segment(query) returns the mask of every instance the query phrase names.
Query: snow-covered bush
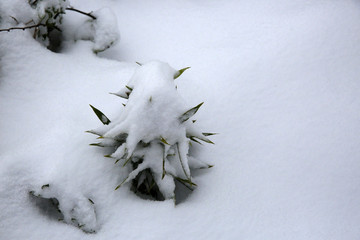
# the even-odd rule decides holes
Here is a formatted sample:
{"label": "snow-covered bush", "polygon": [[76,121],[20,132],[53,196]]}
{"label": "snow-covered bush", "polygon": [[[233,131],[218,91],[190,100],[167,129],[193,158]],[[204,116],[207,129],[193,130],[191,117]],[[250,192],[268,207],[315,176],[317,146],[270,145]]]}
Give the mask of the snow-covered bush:
{"label": "snow-covered bush", "polygon": [[65,10],[70,4],[68,0],[29,0],[29,3],[32,8],[35,9],[36,13],[35,17],[30,21],[34,24],[39,26],[34,29],[34,37],[40,39],[44,42],[46,46],[50,46],[50,41],[51,35],[54,30],[61,32],[60,26],[61,26],[63,18],[63,14],[65,14]]}
{"label": "snow-covered bush", "polygon": [[94,42],[92,49],[94,53],[102,52],[110,47],[117,42],[120,38],[116,16],[109,8],[103,8],[91,13],[97,19],[89,19],[81,25],[75,35],[75,40],[81,39],[82,40],[90,40]]}
{"label": "snow-covered bush", "polygon": [[33,189],[30,193],[31,198],[40,209],[49,217],[54,219],[77,227],[88,233],[95,233],[99,228],[97,220],[95,208],[95,204],[93,200],[89,198],[84,196],[80,193],[76,192],[70,192],[62,187],[62,186],[50,184],[45,184],[37,189]]}
{"label": "snow-covered bush", "polygon": [[92,50],[96,53],[103,51],[110,47],[119,40],[119,32],[116,18],[114,13],[108,8],[101,9],[93,13],[86,13],[70,6],[70,2],[66,0],[15,0],[2,3],[0,3],[0,19],[3,19],[0,23],[1,27],[0,32],[16,30],[23,30],[27,29],[31,30],[34,38],[41,42],[52,51],[58,51],[64,38],[70,41],[69,36],[63,37],[64,28],[63,19],[66,11],[73,11],[87,16],[87,18],[79,28],[72,40],[90,40],[94,42]]}
{"label": "snow-covered bush", "polygon": [[190,168],[208,168],[212,166],[188,155],[191,142],[200,143],[199,140],[209,143],[213,143],[207,137],[212,133],[203,133],[195,127],[195,121],[190,119],[199,109],[202,103],[190,109],[187,108],[183,100],[177,91],[174,80],[182,74],[187,68],[177,71],[165,63],[154,61],[138,67],[128,84],[120,91],[113,94],[129,100],[121,111],[118,117],[112,122],[99,110],[91,106],[96,114],[104,125],[97,129],[88,131],[99,136],[100,142],[91,145],[103,147],[114,147],[114,152],[106,157],[114,159],[116,163],[127,169],[128,174],[116,188],[117,189],[125,183],[131,183],[132,191],[150,196],[155,200],[175,199],[175,179],[191,189],[196,185],[192,180]]}

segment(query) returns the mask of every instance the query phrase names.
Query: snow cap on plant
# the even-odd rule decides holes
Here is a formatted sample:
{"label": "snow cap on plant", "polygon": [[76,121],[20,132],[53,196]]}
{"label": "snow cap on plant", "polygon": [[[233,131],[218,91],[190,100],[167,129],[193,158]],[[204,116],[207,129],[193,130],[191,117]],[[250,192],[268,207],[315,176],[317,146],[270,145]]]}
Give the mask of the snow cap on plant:
{"label": "snow cap on plant", "polygon": [[120,39],[120,32],[118,26],[117,19],[115,13],[111,9],[107,8],[102,8],[98,10],[91,13],[94,18],[86,21],[80,26],[79,26],[75,35],[75,39],[91,40],[94,43],[92,49],[93,53],[98,53],[104,51],[112,46],[117,43]]}
{"label": "snow cap on plant", "polygon": [[36,28],[34,33],[34,37],[41,37],[45,44],[45,45],[49,45],[49,34],[52,30],[56,29],[56,30],[60,31],[60,27],[62,23],[63,15],[66,9],[70,4],[68,0],[29,0],[29,4],[36,10],[36,19],[32,19],[34,23],[41,23],[45,25]]}
{"label": "snow cap on plant", "polygon": [[197,185],[192,180],[190,168],[207,168],[212,166],[188,156],[190,141],[199,143],[199,140],[209,143],[213,143],[202,132],[195,127],[194,121],[190,120],[203,103],[189,109],[177,91],[174,79],[180,76],[187,68],[177,71],[165,63],[154,61],[142,65],[137,69],[127,85],[120,91],[113,94],[128,99],[126,106],[122,108],[118,117],[112,122],[99,110],[92,107],[99,119],[103,122],[104,126],[90,132],[98,135],[101,141],[92,145],[104,147],[109,146],[115,146],[115,152],[107,156],[113,158],[116,163],[120,162],[123,167],[127,168],[128,174],[117,187],[118,189],[123,183],[131,182],[133,190],[149,195],[158,200],[175,198],[175,179],[190,188]]}

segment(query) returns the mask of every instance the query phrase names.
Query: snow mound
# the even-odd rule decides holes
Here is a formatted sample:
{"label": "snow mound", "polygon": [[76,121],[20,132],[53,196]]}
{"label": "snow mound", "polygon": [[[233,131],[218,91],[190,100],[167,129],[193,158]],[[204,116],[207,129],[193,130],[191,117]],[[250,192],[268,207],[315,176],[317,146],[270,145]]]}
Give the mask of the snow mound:
{"label": "snow mound", "polygon": [[[120,115],[114,122],[110,122],[104,115],[98,114],[99,119],[106,125],[90,132],[99,135],[102,141],[92,145],[101,146],[115,146],[116,151],[107,157],[115,158],[116,162],[124,161],[123,166],[128,168],[128,175],[118,187],[125,183],[133,181],[133,187],[141,193],[148,194],[159,200],[175,198],[175,187],[174,178],[190,188],[196,185],[191,180],[190,166],[201,168],[211,166],[188,156],[190,141],[199,143],[196,139],[212,143],[205,135],[195,127],[195,121],[189,121],[202,104],[188,110],[184,101],[177,91],[174,81],[184,70],[177,71],[165,63],[153,61],[139,67],[136,71],[126,87],[114,95],[129,99],[128,102],[122,110]],[[152,192],[152,187],[156,183],[159,191]]]}

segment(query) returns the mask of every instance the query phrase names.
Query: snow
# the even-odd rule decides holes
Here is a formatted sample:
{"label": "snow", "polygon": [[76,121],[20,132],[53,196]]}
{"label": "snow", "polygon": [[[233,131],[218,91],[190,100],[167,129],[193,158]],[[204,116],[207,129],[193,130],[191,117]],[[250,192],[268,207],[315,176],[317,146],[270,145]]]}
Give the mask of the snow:
{"label": "snow", "polygon": [[[0,239],[224,239],[356,239],[359,235],[360,210],[358,204],[360,199],[359,124],[360,87],[359,76],[360,52],[359,39],[360,25],[359,2],[351,0],[335,1],[280,0],[270,1],[178,1],[109,1],[79,0],[70,2],[75,7],[88,12],[107,7],[115,12],[122,39],[118,44],[97,55],[92,52],[93,42],[67,40],[61,53],[52,53],[34,40],[29,32],[15,31],[0,34],[0,229]],[[84,132],[99,124],[88,103],[98,107],[112,120],[118,116],[121,103],[127,102],[108,94],[126,86],[138,66],[135,62],[145,63],[155,59],[168,63],[176,69],[191,66],[176,82],[177,90],[190,108],[204,101],[202,108],[194,116],[201,129],[221,133],[212,138],[216,145],[203,144],[192,151],[196,159],[215,164],[213,168],[193,173],[193,180],[198,186],[190,195],[184,195],[176,207],[171,200],[160,202],[141,199],[126,188],[114,189],[126,174],[126,169],[116,166],[112,160],[102,156],[112,153],[104,149],[87,145],[94,142],[94,135]],[[28,192],[41,189],[44,184],[49,184],[49,196],[61,195],[69,210],[84,200],[84,212],[78,211],[84,220],[96,225],[97,233],[87,234],[71,224],[65,224],[45,214],[36,206]],[[0,1],[0,13],[16,10],[3,8],[22,1]],[[76,20],[75,13],[66,13],[64,19],[66,26]],[[96,219],[88,217],[92,210],[88,198],[92,199]],[[15,24],[9,18],[2,24]]]}
{"label": "snow", "polygon": [[[120,114],[113,122],[101,121],[105,126],[88,132],[95,134],[106,141],[93,144],[97,146],[109,146],[109,139],[113,140],[111,146],[117,149],[109,156],[115,159],[115,163],[124,160],[123,168],[129,161],[138,167],[129,168],[129,174],[117,188],[123,184],[131,181],[138,177],[137,189],[147,179],[150,183],[154,179],[164,199],[175,199],[175,179],[183,179],[191,183],[191,176],[188,158],[190,140],[201,144],[195,138],[212,143],[195,127],[195,123],[189,120],[198,110],[201,105],[186,111],[186,105],[176,89],[175,81],[183,70],[178,71],[169,66],[169,64],[157,61],[152,61],[138,67],[126,86],[115,95],[129,100],[120,110]],[[150,170],[153,176],[150,180],[146,175],[145,169]],[[204,167],[204,163],[200,162],[191,165]],[[100,119],[108,119],[102,114]],[[196,162],[196,158],[192,158],[192,162]]]}
{"label": "snow", "polygon": [[120,35],[117,22],[116,15],[108,8],[104,8],[95,12],[94,14],[97,18],[94,22],[94,32],[95,30],[94,39],[94,44],[93,51],[96,52],[100,52],[105,50],[118,41],[119,41]]}

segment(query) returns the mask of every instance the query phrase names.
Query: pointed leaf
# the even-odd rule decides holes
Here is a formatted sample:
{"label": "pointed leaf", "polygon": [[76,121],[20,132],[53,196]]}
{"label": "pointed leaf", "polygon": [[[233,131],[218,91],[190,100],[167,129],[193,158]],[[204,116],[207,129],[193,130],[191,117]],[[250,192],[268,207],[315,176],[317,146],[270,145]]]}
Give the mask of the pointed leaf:
{"label": "pointed leaf", "polygon": [[115,189],[115,190],[119,189],[122,185],[123,184],[125,183],[128,178],[127,176]]}
{"label": "pointed leaf", "polygon": [[201,145],[203,144],[197,140],[192,136],[193,137],[190,137],[191,140]]}
{"label": "pointed leaf", "polygon": [[167,145],[171,145],[161,136],[160,137],[160,141],[165,144]]}
{"label": "pointed leaf", "polygon": [[142,64],[138,62],[135,63],[138,64],[140,66],[142,66]]}
{"label": "pointed leaf", "polygon": [[209,136],[216,135],[219,133],[201,133],[205,136]]}
{"label": "pointed leaf", "polygon": [[108,125],[111,121],[99,110],[91,105],[90,106],[93,110],[94,112],[102,123],[105,125]]}
{"label": "pointed leaf", "polygon": [[119,93],[108,93],[125,99],[128,99],[129,95],[130,94],[123,95]]}
{"label": "pointed leaf", "polygon": [[176,79],[181,76],[184,71],[190,68],[191,67],[188,67],[181,69],[175,73],[174,78],[175,79]]}
{"label": "pointed leaf", "polygon": [[194,115],[195,115],[198,110],[202,105],[205,102],[203,102],[198,105],[192,108],[183,114],[179,117],[180,122],[182,123],[186,121]]}
{"label": "pointed leaf", "polygon": [[122,167],[125,167],[127,164],[132,158],[133,157],[129,157],[125,162]]}
{"label": "pointed leaf", "polygon": [[180,144],[176,143],[178,155],[180,163],[184,173],[187,178],[190,178],[190,176],[188,175],[183,162],[181,156],[181,154],[179,149],[179,145]]}
{"label": "pointed leaf", "polygon": [[193,136],[191,138],[190,136],[190,140],[192,138],[196,138],[210,144],[214,144],[214,142],[213,142],[209,139],[205,137]]}
{"label": "pointed leaf", "polygon": [[84,132],[90,133],[96,135],[100,136],[102,135],[94,130],[89,130]]}

